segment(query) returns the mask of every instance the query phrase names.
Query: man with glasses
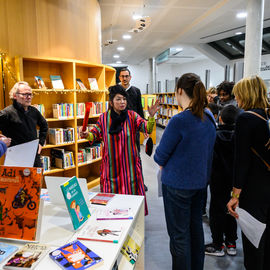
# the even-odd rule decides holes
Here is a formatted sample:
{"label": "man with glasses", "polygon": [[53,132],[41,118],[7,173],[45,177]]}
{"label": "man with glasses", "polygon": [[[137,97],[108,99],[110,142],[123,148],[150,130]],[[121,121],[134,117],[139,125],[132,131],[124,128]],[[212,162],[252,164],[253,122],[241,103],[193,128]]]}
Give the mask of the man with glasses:
{"label": "man with glasses", "polygon": [[11,146],[12,146],[28,142],[37,139],[37,126],[39,126],[39,146],[35,160],[34,167],[42,167],[40,157],[40,153],[43,145],[44,145],[47,134],[48,129],[48,125],[46,120],[36,108],[31,105],[33,95],[30,87],[28,83],[22,81],[16,83],[13,87],[9,93],[10,100],[13,100],[13,104],[0,111],[0,129],[5,136],[11,138]]}

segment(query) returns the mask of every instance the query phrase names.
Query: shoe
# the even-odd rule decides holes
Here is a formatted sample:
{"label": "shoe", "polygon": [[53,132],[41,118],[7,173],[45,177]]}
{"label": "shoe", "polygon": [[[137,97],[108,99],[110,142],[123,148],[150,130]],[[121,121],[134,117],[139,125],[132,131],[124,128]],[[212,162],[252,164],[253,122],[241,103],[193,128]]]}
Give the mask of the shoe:
{"label": "shoe", "polygon": [[236,248],[236,244],[231,243],[227,243],[226,246],[226,250],[227,254],[231,256],[235,256],[237,253]]}
{"label": "shoe", "polygon": [[146,193],[148,191],[148,187],[144,184],[144,189]]}
{"label": "shoe", "polygon": [[221,257],[225,255],[224,249],[224,245],[218,246],[214,243],[210,243],[210,244],[205,245],[205,254],[208,255],[216,256]]}

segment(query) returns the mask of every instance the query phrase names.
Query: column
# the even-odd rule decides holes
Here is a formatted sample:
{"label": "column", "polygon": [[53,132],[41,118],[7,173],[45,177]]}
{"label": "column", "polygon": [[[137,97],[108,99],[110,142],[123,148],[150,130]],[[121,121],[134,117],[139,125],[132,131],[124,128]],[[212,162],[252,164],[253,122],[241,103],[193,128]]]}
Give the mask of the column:
{"label": "column", "polygon": [[260,71],[261,61],[262,39],[263,22],[264,6],[264,0],[248,0],[247,9],[246,29],[245,46],[244,69],[244,77],[255,75],[259,75]]}
{"label": "column", "polygon": [[149,61],[150,78],[149,90],[148,94],[155,93],[156,91],[156,64],[154,56],[153,58],[150,58]]}

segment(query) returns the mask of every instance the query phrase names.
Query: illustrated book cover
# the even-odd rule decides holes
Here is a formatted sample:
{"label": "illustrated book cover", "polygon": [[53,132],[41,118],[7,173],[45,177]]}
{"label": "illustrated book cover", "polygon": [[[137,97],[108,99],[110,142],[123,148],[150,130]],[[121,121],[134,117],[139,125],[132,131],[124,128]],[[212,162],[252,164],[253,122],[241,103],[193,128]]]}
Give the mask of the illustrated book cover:
{"label": "illustrated book cover", "polygon": [[96,209],[96,219],[99,220],[119,220],[124,219],[122,220],[129,219],[133,219],[133,213],[131,209],[129,208],[107,208],[103,209]]}
{"label": "illustrated book cover", "polygon": [[64,183],[60,185],[64,198],[65,202],[71,218],[74,230],[76,230],[84,224],[90,216],[90,212],[82,192],[77,178],[74,175],[74,177]]}
{"label": "illustrated book cover", "polygon": [[48,252],[49,248],[47,245],[29,243],[24,246],[11,257],[4,266],[3,268],[6,269],[27,269],[31,270],[35,268],[37,265],[44,257]]}
{"label": "illustrated book cover", "polygon": [[115,194],[105,193],[99,193],[91,199],[90,200],[91,203],[94,204],[103,205],[107,205],[110,200],[115,196]]}
{"label": "illustrated book cover", "polygon": [[119,225],[111,225],[106,222],[100,223],[99,221],[98,226],[92,225],[87,225],[78,232],[77,239],[82,240],[96,241],[112,243],[118,243],[118,242],[121,237],[123,230],[123,228]]}
{"label": "illustrated book cover", "polygon": [[90,86],[90,90],[99,90],[98,85],[96,78],[88,78],[89,84]]}
{"label": "illustrated book cover", "polygon": [[51,78],[52,85],[54,89],[64,89],[64,85],[63,83],[60,75],[50,75],[50,80]]}
{"label": "illustrated book cover", "polygon": [[0,242],[0,262],[6,259],[7,258],[17,250],[18,250],[18,247],[10,244]]}
{"label": "illustrated book cover", "polygon": [[35,83],[38,89],[45,89],[48,87],[46,87],[44,82],[41,76],[35,76]]}
{"label": "illustrated book cover", "polygon": [[18,167],[4,166],[0,166],[0,213],[1,211],[0,220],[0,238],[7,238],[28,241],[38,241],[40,232],[40,227],[41,225],[43,200],[40,200],[40,194],[42,183],[42,168]]}
{"label": "illustrated book cover", "polygon": [[87,90],[87,89],[81,80],[82,79],[78,79],[77,77],[76,81],[78,86],[80,90]]}
{"label": "illustrated book cover", "polygon": [[84,245],[78,240],[69,243],[49,253],[50,258],[59,265],[62,269],[73,270],[80,270],[90,268],[92,269],[102,264],[103,263],[103,259],[101,258],[95,253]]}

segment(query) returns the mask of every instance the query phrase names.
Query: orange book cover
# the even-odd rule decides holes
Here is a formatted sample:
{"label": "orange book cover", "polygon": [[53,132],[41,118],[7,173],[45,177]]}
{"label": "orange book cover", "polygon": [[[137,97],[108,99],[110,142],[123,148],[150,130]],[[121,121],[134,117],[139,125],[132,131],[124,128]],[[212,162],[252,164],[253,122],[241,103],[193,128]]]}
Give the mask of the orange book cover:
{"label": "orange book cover", "polygon": [[0,238],[6,238],[23,240],[28,241],[35,241],[37,237],[38,220],[40,203],[40,194],[42,183],[42,168],[13,167],[9,166],[0,166]]}

